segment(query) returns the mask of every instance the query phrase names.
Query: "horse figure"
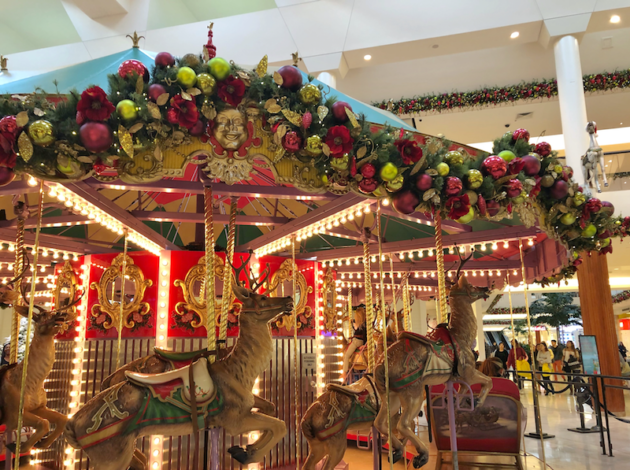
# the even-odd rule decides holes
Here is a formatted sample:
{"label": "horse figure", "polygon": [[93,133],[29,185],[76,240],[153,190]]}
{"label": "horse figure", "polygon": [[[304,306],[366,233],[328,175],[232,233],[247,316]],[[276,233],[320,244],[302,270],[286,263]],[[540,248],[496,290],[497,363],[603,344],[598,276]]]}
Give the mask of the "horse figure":
{"label": "horse figure", "polygon": [[[421,410],[425,386],[443,384],[450,380],[460,379],[470,385],[478,383],[482,385],[479,401],[479,405],[483,404],[492,387],[492,379],[475,369],[475,358],[472,350],[472,346],[477,334],[477,323],[471,304],[481,297],[487,297],[489,289],[475,287],[469,284],[465,277],[460,277],[461,268],[468,259],[462,260],[460,255],[461,262],[457,272],[456,281],[450,288],[449,299],[451,310],[449,325],[439,325],[427,338],[410,332],[403,332],[397,341],[388,348],[388,365],[390,389],[390,410],[401,410],[401,416],[397,426],[398,433],[413,443],[418,453],[413,460],[413,468],[420,468],[429,461],[429,450],[414,433],[413,421]],[[375,367],[374,379],[382,402],[385,396],[385,368],[382,362]],[[386,440],[388,436],[387,415],[386,407],[382,405],[374,424]],[[403,457],[403,442],[392,434],[391,438],[394,462]]]}
{"label": "horse figure", "polygon": [[590,137],[590,144],[586,154],[582,156],[582,161],[583,169],[586,181],[591,188],[596,189],[598,193],[601,193],[601,189],[598,177],[598,164],[602,175],[604,186],[608,188],[608,182],[606,177],[603,150],[596,141],[597,131],[596,122],[592,121],[588,121],[586,129]]}
{"label": "horse figure", "polygon": [[211,364],[204,354],[189,365],[156,374],[143,374],[127,371],[127,379],[117,383],[90,399],[68,422],[65,429],[65,436],[70,445],[86,452],[95,470],[146,469],[146,458],[134,448],[136,439],[148,435],[176,436],[190,434],[201,428],[223,427],[228,434],[234,436],[260,430],[259,438],[245,448],[234,446],[228,450],[234,459],[244,465],[261,461],[286,433],[285,422],[253,409],[257,407],[257,400],[252,391],[255,380],[267,368],[272,356],[273,346],[269,323],[282,314],[289,314],[293,308],[292,297],[270,297],[256,292],[264,281],[255,281],[248,276],[250,289],[236,281],[249,259],[241,264],[231,287],[236,297],[243,305],[239,319],[240,327],[238,340],[229,355]]}

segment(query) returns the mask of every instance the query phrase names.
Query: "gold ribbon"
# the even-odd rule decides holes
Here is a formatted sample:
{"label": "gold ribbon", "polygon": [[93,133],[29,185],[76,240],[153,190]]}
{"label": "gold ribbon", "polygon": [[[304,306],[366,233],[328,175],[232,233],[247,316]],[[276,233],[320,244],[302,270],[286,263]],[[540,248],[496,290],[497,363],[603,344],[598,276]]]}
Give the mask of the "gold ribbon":
{"label": "gold ribbon", "polygon": [[[216,351],[215,285],[214,266],[214,242],[213,209],[213,196],[211,187],[205,187],[204,192],[205,254],[206,276],[205,284],[206,306],[207,351]],[[216,355],[211,355],[207,358],[212,364],[216,359]],[[228,266],[225,262],[224,270],[228,272]]]}
{"label": "gold ribbon", "polygon": [[118,327],[117,349],[116,356],[116,371],[120,366],[120,360],[122,340],[122,333],[124,322],[123,314],[124,316],[125,294],[125,281],[127,260],[128,240],[128,232],[126,228],[124,231],[124,242],[123,261],[121,269],[121,286],[120,309]]}
{"label": "gold ribbon", "polygon": [[446,323],[448,319],[446,299],[445,274],[444,265],[444,258],[441,223],[441,215],[437,210],[434,217],[435,223],[436,257],[438,281],[438,295],[441,323]]}
{"label": "gold ribbon", "polygon": [[[21,433],[23,422],[24,403],[26,388],[26,381],[28,365],[30,345],[30,340],[32,329],[32,323],[34,304],[36,285],[36,272],[33,272],[31,279],[31,285],[27,323],[27,330],[25,342],[25,350],[22,368],[19,409],[18,410],[17,435],[15,444],[16,446],[14,466],[14,470],[19,470],[20,464],[20,455]],[[43,208],[44,188],[43,181],[40,181],[38,211],[35,238],[35,243],[33,249],[33,266],[37,266],[39,253],[39,239],[41,228]]]}
{"label": "gold ribbon", "polygon": [[[384,281],[383,261],[382,242],[383,235],[381,232],[381,209],[380,200],[377,203],[377,225],[378,237],[379,259],[380,288],[381,292],[381,316],[383,320],[382,325],[383,330],[382,334],[383,340],[383,362],[385,379],[386,401],[387,422],[388,430],[388,443],[389,465],[391,470],[393,470],[393,453],[391,436],[392,432],[390,406],[390,398],[389,394],[390,390],[389,384],[387,340],[387,320],[385,314],[385,304]],[[392,285],[394,281],[392,277]],[[394,307],[394,315],[395,313],[395,305]]]}
{"label": "gold ribbon", "polygon": [[[226,255],[223,283],[222,305],[221,312],[219,334],[219,339],[224,342],[227,338],[227,319],[230,306],[232,273],[231,272],[228,260],[233,263],[235,244],[235,232],[236,224],[237,202],[238,198],[232,196],[231,200]],[[226,343],[222,343],[221,347],[226,347]]]}

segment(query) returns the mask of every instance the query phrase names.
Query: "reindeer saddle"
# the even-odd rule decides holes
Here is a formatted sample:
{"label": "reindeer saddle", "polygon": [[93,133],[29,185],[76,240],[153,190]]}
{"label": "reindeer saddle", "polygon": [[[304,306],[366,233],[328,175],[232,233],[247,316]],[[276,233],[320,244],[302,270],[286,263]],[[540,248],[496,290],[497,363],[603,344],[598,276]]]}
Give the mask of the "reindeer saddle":
{"label": "reindeer saddle", "polygon": [[205,347],[204,349],[187,352],[178,352],[160,348],[154,347],[154,352],[156,356],[165,361],[170,363],[173,369],[178,369],[190,365],[196,357],[208,351]]}
{"label": "reindeer saddle", "polygon": [[[416,383],[427,375],[456,374],[458,361],[460,354],[460,346],[451,335],[445,324],[441,324],[426,336],[404,331],[398,339],[404,341],[404,349],[407,353],[404,361],[405,373],[398,379],[390,383],[390,388],[396,392]],[[412,346],[412,342],[419,342],[429,348],[428,358],[424,363],[416,356],[415,350]]]}

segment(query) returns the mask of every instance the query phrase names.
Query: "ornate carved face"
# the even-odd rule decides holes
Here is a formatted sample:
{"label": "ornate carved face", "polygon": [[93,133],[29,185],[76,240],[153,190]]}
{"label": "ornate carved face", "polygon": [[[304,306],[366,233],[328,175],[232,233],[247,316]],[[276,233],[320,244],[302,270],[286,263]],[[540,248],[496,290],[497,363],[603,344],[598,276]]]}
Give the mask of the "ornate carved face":
{"label": "ornate carved face", "polygon": [[215,120],[215,125],[213,131],[213,135],[222,147],[227,150],[236,150],[240,148],[249,137],[247,127],[247,117],[241,113],[237,109],[231,108],[226,108],[218,114]]}

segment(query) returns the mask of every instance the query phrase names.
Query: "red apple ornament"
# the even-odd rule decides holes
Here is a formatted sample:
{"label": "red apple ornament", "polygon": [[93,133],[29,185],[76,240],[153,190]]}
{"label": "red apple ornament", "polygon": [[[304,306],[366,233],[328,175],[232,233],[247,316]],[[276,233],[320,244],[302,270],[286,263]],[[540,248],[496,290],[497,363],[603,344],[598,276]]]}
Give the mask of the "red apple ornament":
{"label": "red apple ornament", "polygon": [[543,158],[551,154],[552,149],[550,144],[546,142],[541,142],[537,144],[536,143],[535,152],[538,154]]}
{"label": "red apple ornament", "polygon": [[205,127],[203,121],[199,120],[198,120],[189,131],[190,135],[195,136],[200,136],[204,133]]}
{"label": "red apple ornament", "polygon": [[166,93],[166,89],[160,84],[153,84],[149,86],[148,91],[148,96],[151,101],[156,102],[159,96],[165,93]]}
{"label": "red apple ornament", "polygon": [[347,122],[348,118],[345,108],[347,108],[352,112],[352,107],[347,103],[343,101],[336,101],[332,106],[332,113],[335,119],[339,122]]}
{"label": "red apple ornament", "polygon": [[283,80],[282,87],[289,89],[292,91],[297,91],[302,85],[302,75],[298,68],[293,66],[282,66],[278,71]]}
{"label": "red apple ornament", "polygon": [[418,178],[416,182],[416,187],[421,191],[426,191],[432,187],[433,180],[431,176],[427,174],[423,174],[418,177]]}
{"label": "red apple ornament", "polygon": [[80,127],[79,132],[79,136],[84,147],[92,153],[100,153],[105,151],[111,147],[112,143],[112,132],[110,128],[106,123],[100,122],[87,122]]}
{"label": "red apple ornament", "polygon": [[550,195],[555,199],[561,199],[565,197],[568,193],[569,187],[567,183],[563,180],[557,180],[551,188]]}
{"label": "red apple ornament", "polygon": [[15,172],[10,168],[3,166],[1,167],[0,168],[0,186],[4,186],[12,182],[15,178]]}
{"label": "red apple ornament", "polygon": [[143,77],[144,82],[148,82],[149,78],[149,72],[146,66],[141,62],[137,60],[125,60],[119,67],[118,72],[122,78],[126,78],[130,76],[135,72],[137,75]]}
{"label": "red apple ornament", "polygon": [[537,175],[540,171],[541,167],[541,162],[535,156],[531,155],[526,155],[522,157],[523,164],[524,162],[523,169],[524,173],[528,176],[533,176]]}
{"label": "red apple ornament", "polygon": [[161,52],[156,55],[155,62],[156,66],[163,68],[164,68],[168,66],[172,66],[175,64],[175,60],[173,56],[173,55],[168,52]]}
{"label": "red apple ornament", "polygon": [[490,217],[496,216],[499,212],[501,208],[501,206],[499,202],[494,200],[490,200],[486,202],[487,212]]}
{"label": "red apple ornament", "polygon": [[408,215],[414,212],[416,207],[420,201],[417,195],[413,191],[409,190],[405,190],[395,194],[393,201],[393,205],[396,211],[402,214]]}
{"label": "red apple ornament", "polygon": [[515,141],[522,139],[526,141],[527,142],[529,142],[530,136],[529,132],[526,129],[520,128],[514,131],[512,135],[512,139]]}
{"label": "red apple ornament", "polygon": [[614,212],[614,205],[611,203],[607,201],[602,201],[602,207],[601,212],[606,215],[608,216],[612,216]]}
{"label": "red apple ornament", "polygon": [[365,178],[373,178],[376,173],[376,167],[371,163],[367,163],[362,166],[361,167],[360,171],[361,175]]}

